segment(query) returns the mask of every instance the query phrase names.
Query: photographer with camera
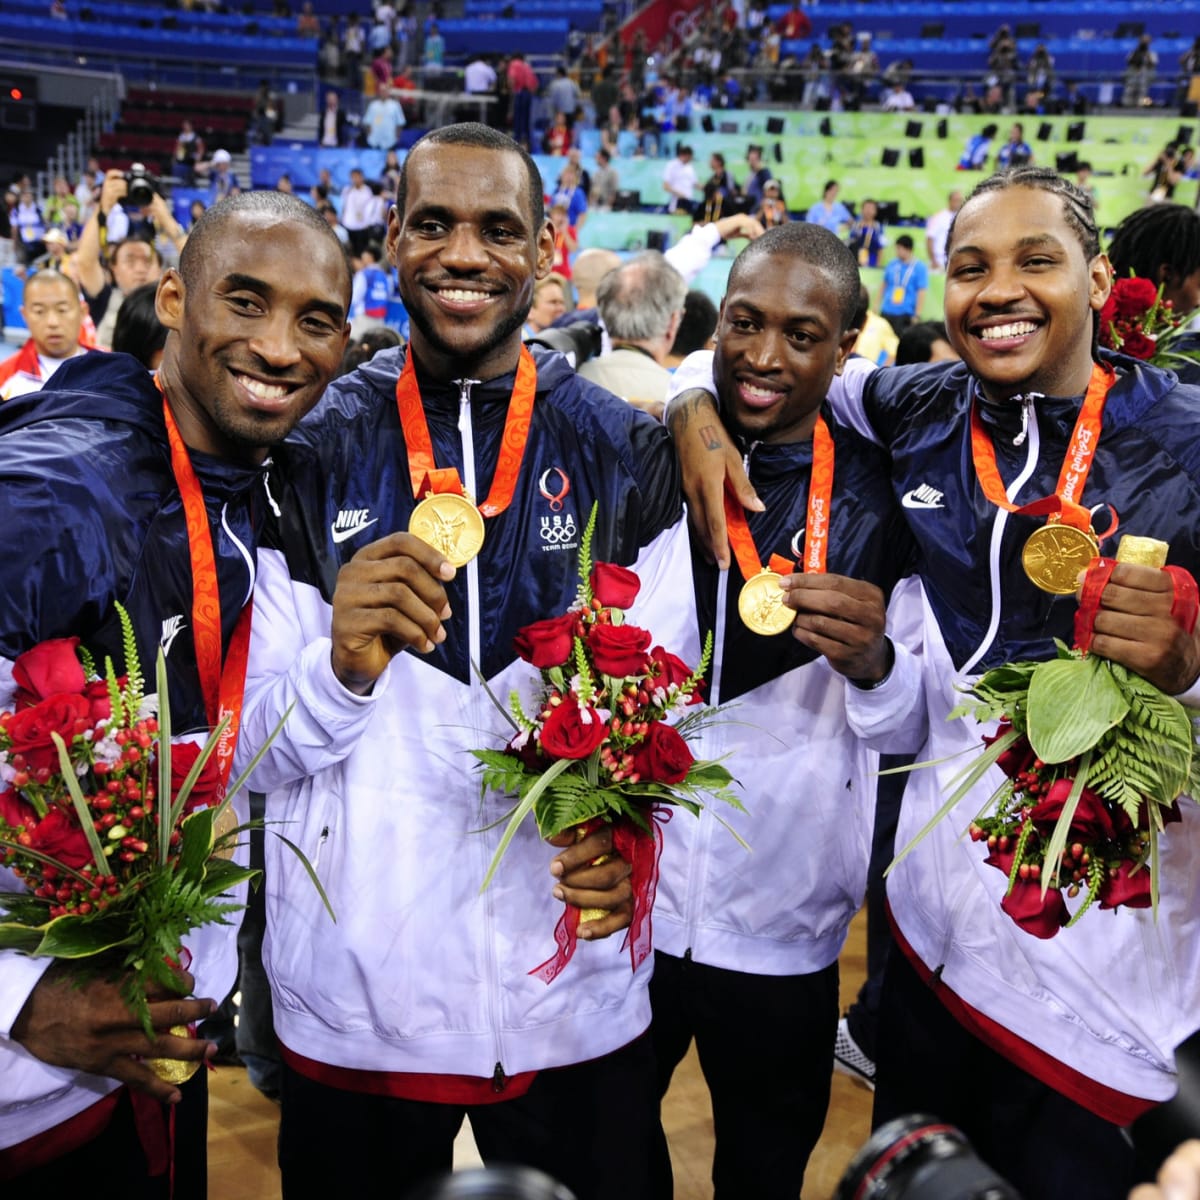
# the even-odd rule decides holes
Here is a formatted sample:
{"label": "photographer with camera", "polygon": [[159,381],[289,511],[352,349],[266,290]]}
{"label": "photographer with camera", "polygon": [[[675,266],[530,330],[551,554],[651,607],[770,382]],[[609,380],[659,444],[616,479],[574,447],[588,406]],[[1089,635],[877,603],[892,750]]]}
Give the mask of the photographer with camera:
{"label": "photographer with camera", "polygon": [[163,268],[162,257],[155,245],[145,238],[128,236],[131,212],[140,214],[156,233],[166,236],[178,252],[187,238],[158,189],[156,179],[136,163],[128,174],[120,170],[106,171],[97,208],[84,225],[75,259],[76,274],[96,327],[97,346],[110,349],[117,313],[124,295],[140,285],[158,280]]}

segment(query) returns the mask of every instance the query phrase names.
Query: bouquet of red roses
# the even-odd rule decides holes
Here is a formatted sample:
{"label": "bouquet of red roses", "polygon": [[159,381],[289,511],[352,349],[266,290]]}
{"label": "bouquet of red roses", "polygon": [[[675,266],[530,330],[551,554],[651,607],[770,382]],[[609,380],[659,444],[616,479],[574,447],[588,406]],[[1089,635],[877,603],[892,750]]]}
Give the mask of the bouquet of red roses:
{"label": "bouquet of red roses", "polygon": [[103,679],[76,637],[43,642],[15,660],[12,677],[17,686],[15,711],[0,713],[0,861],[25,885],[25,892],[0,892],[0,948],[86,963],[123,977],[123,996],[151,1034],[145,988],[153,981],[175,989],[184,936],[197,926],[226,920],[240,905],[222,897],[255,874],[230,860],[243,828],[232,817],[229,803],[243,782],[241,778],[224,791],[213,754],[225,726],[223,721],[203,745],[171,743],[164,660],[158,656],[157,696],[145,695],[129,616],[118,605],[128,676],[117,678],[110,659]]}
{"label": "bouquet of red roses", "polygon": [[[634,913],[626,940],[635,969],[650,951],[650,921],[662,835],[658,824],[670,815],[663,806],[681,806],[698,815],[704,795],[743,808],[731,788],[732,776],[718,761],[696,760],[686,739],[714,717],[714,709],[684,710],[700,703],[703,677],[711,656],[711,634],[695,670],[654,641],[650,632],[625,622],[624,612],[635,600],[641,584],[635,572],[611,563],[591,563],[590,548],[597,515],[594,506],[580,544],[580,585],[576,601],[566,612],[522,628],[513,642],[518,655],[542,673],[537,699],[529,712],[515,690],[505,711],[516,732],[504,750],[473,750],[482,763],[482,787],[517,797],[482,887],[487,886],[518,827],[532,811],[542,838],[577,829],[583,837],[601,822],[612,823],[614,848],[633,867]],[[559,954],[533,971],[550,982],[571,957],[578,922],[593,916],[568,906],[556,932]]]}
{"label": "bouquet of red roses", "polygon": [[1100,344],[1107,349],[1117,351],[1160,367],[1168,368],[1194,361],[1195,353],[1177,350],[1176,344],[1190,323],[1191,315],[1175,313],[1172,301],[1163,301],[1163,287],[1143,278],[1132,275],[1115,281],[1100,315]]}
{"label": "bouquet of red roses", "polygon": [[[968,689],[972,698],[949,714],[951,719],[969,715],[981,722],[1000,721],[994,735],[982,737],[986,750],[955,778],[949,799],[895,860],[902,860],[974,787],[994,764],[1007,776],[968,827],[969,837],[987,848],[986,864],[1003,871],[1009,883],[1000,907],[1025,931],[1044,939],[1073,924],[1098,900],[1101,909],[1158,907],[1158,834],[1180,818],[1178,799],[1185,791],[1200,795],[1200,764],[1190,712],[1178,701],[1124,666],[1089,653],[1096,603],[1113,567],[1113,559],[1095,559],[1084,584],[1073,649],[1058,642],[1058,656],[1050,661],[1009,663],[988,671]],[[1167,567],[1177,588],[1172,615],[1190,633],[1200,610],[1194,580],[1178,568]],[[1083,896],[1072,914],[1065,901]]]}

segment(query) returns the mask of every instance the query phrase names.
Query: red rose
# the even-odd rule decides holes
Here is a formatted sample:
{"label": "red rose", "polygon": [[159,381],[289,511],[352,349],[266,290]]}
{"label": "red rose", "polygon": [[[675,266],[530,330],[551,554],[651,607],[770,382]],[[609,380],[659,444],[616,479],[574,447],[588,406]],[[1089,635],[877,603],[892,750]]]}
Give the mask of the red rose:
{"label": "red rose", "polygon": [[1151,890],[1150,871],[1145,863],[1134,873],[1133,863],[1125,859],[1118,866],[1107,871],[1097,894],[1102,909],[1112,909],[1122,905],[1132,908],[1151,908]]}
{"label": "red rose", "polygon": [[[1023,734],[1005,751],[996,759],[996,765],[1010,778],[1028,770],[1033,766],[1036,756],[1027,738]],[[994,736],[983,735],[982,740],[985,745],[990,745],[1004,736],[1013,729],[1009,721],[1001,721]]]}
{"label": "red rose", "polygon": [[32,706],[52,695],[83,691],[85,678],[76,650],[80,639],[74,638],[49,639],[17,657],[13,664],[13,680],[17,688],[15,707],[18,711]]}
{"label": "red rose", "polygon": [[[1112,840],[1116,835],[1116,830],[1111,816],[1099,795],[1085,786],[1081,793],[1069,828],[1073,839],[1090,843]],[[1043,838],[1049,839],[1072,789],[1071,780],[1061,779],[1053,782],[1040,802],[1030,810],[1030,818]]]}
{"label": "red rose", "polygon": [[992,849],[984,860],[985,865],[990,865],[1000,870],[1007,876],[1011,874],[1012,865],[1015,856],[1012,850],[1002,851],[998,849]]}
{"label": "red rose", "polygon": [[26,803],[15,790],[6,790],[0,793],[0,823],[14,830],[24,827],[29,829],[36,821],[36,813],[32,806]]}
{"label": "red rose", "polygon": [[1110,298],[1114,303],[1117,320],[1128,319],[1139,321],[1156,303],[1158,296],[1158,287],[1148,279],[1134,276],[1116,280]]}
{"label": "red rose", "polygon": [[554,707],[542,727],[540,737],[541,747],[554,758],[581,759],[588,757],[603,741],[607,734],[607,726],[596,710],[590,706],[581,709],[576,698],[572,693],[564,698],[562,703]]}
{"label": "red rose", "polygon": [[[90,704],[89,720],[93,725],[109,719],[112,714],[107,682],[102,679],[89,681],[83,688],[83,694]],[[120,677],[117,682],[123,686],[127,682],[126,677]]]}
{"label": "red rose", "polygon": [[11,741],[10,755],[22,754],[31,773],[45,767],[55,774],[60,769],[57,751],[50,734],[57,731],[69,747],[74,734],[75,722],[81,718],[87,720],[89,713],[89,703],[82,695],[64,693],[48,697],[35,706],[13,714],[8,721],[6,730]]}
{"label": "red rose", "polygon": [[632,605],[640,589],[640,578],[632,571],[615,564],[605,563],[595,563],[590,576],[590,584],[593,596],[604,606],[625,609]]}
{"label": "red rose", "polygon": [[579,617],[577,613],[569,612],[556,617],[535,622],[520,629],[515,636],[513,644],[515,652],[524,660],[542,670],[563,665],[570,659],[573,648],[575,631]]}
{"label": "red rose", "polygon": [[1155,339],[1146,335],[1139,330],[1135,329],[1125,334],[1119,352],[1144,361],[1151,358],[1157,350],[1157,343]]}
{"label": "red rose", "polygon": [[94,861],[85,836],[79,826],[73,811],[69,814],[64,809],[53,807],[31,832],[32,848],[77,870]]}
{"label": "red rose", "polygon": [[[190,792],[183,811],[186,816],[195,810],[213,806],[221,800],[221,782],[215,752],[207,760]],[[171,795],[173,802],[199,755],[202,747],[192,742],[179,742],[171,745]]]}
{"label": "red rose", "polygon": [[675,784],[683,781],[695,760],[686,741],[671,725],[661,721],[652,723],[643,741],[634,751],[634,770],[644,779],[663,784]]}
{"label": "red rose", "polygon": [[1053,937],[1070,918],[1060,890],[1050,887],[1043,898],[1041,891],[1041,883],[1036,881],[1023,881],[1018,878],[1009,894],[1005,896],[1001,904],[1002,910],[1026,932],[1034,936],[1045,939]]}
{"label": "red rose", "polygon": [[[679,658],[661,646],[654,646],[649,655],[649,669],[655,684],[667,689],[681,685],[692,676],[692,669]],[[692,695],[689,704],[701,703],[704,683],[701,679]]]}
{"label": "red rose", "polygon": [[651,640],[650,632],[629,624],[613,625],[598,623],[590,627],[588,634],[588,647],[597,671],[616,678],[643,674],[647,664],[646,652]]}

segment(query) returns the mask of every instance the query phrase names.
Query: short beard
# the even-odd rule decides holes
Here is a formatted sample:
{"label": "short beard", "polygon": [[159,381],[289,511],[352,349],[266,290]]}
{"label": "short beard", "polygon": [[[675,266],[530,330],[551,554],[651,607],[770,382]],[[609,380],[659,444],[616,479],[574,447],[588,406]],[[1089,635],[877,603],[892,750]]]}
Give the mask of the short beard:
{"label": "short beard", "polygon": [[464,372],[469,372],[474,363],[481,362],[510,339],[513,334],[521,330],[527,320],[532,304],[514,312],[495,327],[484,344],[473,350],[469,359],[465,358],[460,350],[443,339],[425,313],[418,306],[409,310],[410,320],[419,330],[431,349],[448,358],[454,358],[461,362]]}

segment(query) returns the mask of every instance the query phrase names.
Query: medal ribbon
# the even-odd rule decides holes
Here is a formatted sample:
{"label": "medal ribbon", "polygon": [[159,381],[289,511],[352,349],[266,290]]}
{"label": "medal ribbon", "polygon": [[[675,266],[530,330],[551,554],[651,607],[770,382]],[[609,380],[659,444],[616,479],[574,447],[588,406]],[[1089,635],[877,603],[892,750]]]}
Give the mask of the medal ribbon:
{"label": "medal ribbon", "polygon": [[[1099,610],[1102,594],[1117,564],[1116,560],[1102,557],[1093,559],[1082,584],[1080,602],[1074,620],[1075,648],[1087,653],[1090,649],[1094,633],[1094,623]],[[1172,578],[1173,594],[1170,616],[1188,635],[1192,634],[1200,616],[1200,591],[1194,578],[1183,567],[1167,566],[1163,568]]]}
{"label": "medal ribbon", "polygon": [[223,793],[230,776],[242,709],[251,629],[252,602],[247,602],[239,615],[222,665],[222,631],[219,588],[211,531],[202,489],[164,393],[163,409],[171,455],[172,469],[182,498],[187,528],[193,591],[192,616],[196,659],[208,723],[214,728],[226,717],[229,722],[214,751]]}
{"label": "medal ribbon", "polygon": [[982,489],[987,499],[1005,511],[1023,515],[1048,515],[1051,522],[1059,521],[1085,532],[1091,531],[1091,514],[1079,501],[1085,485],[1100,437],[1103,412],[1107,394],[1116,379],[1111,367],[1094,363],[1086,394],[1074,427],[1053,495],[1022,505],[1017,505],[1008,500],[1005,486],[998,470],[994,446],[975,404],[971,408],[971,440],[974,465]]}
{"label": "medal ribbon", "polygon": [[[456,467],[440,468],[436,466],[431,438],[415,371],[414,356],[410,348],[396,388],[399,417],[408,450],[409,469],[415,498],[420,499],[430,493],[466,494]],[[489,495],[477,508],[484,517],[493,517],[504,511],[511,503],[528,437],[536,390],[536,366],[528,349],[522,345],[514,386],[505,421],[500,450]]]}
{"label": "medal ribbon", "polygon": [[[822,574],[826,572],[834,466],[834,445],[829,428],[819,413],[813,431],[813,458],[810,476],[805,532],[805,550],[801,565],[805,573]],[[764,570],[743,509],[726,490],[724,500],[729,540],[743,578],[747,581]],[[793,561],[773,553],[765,569],[782,576],[793,572]]]}

